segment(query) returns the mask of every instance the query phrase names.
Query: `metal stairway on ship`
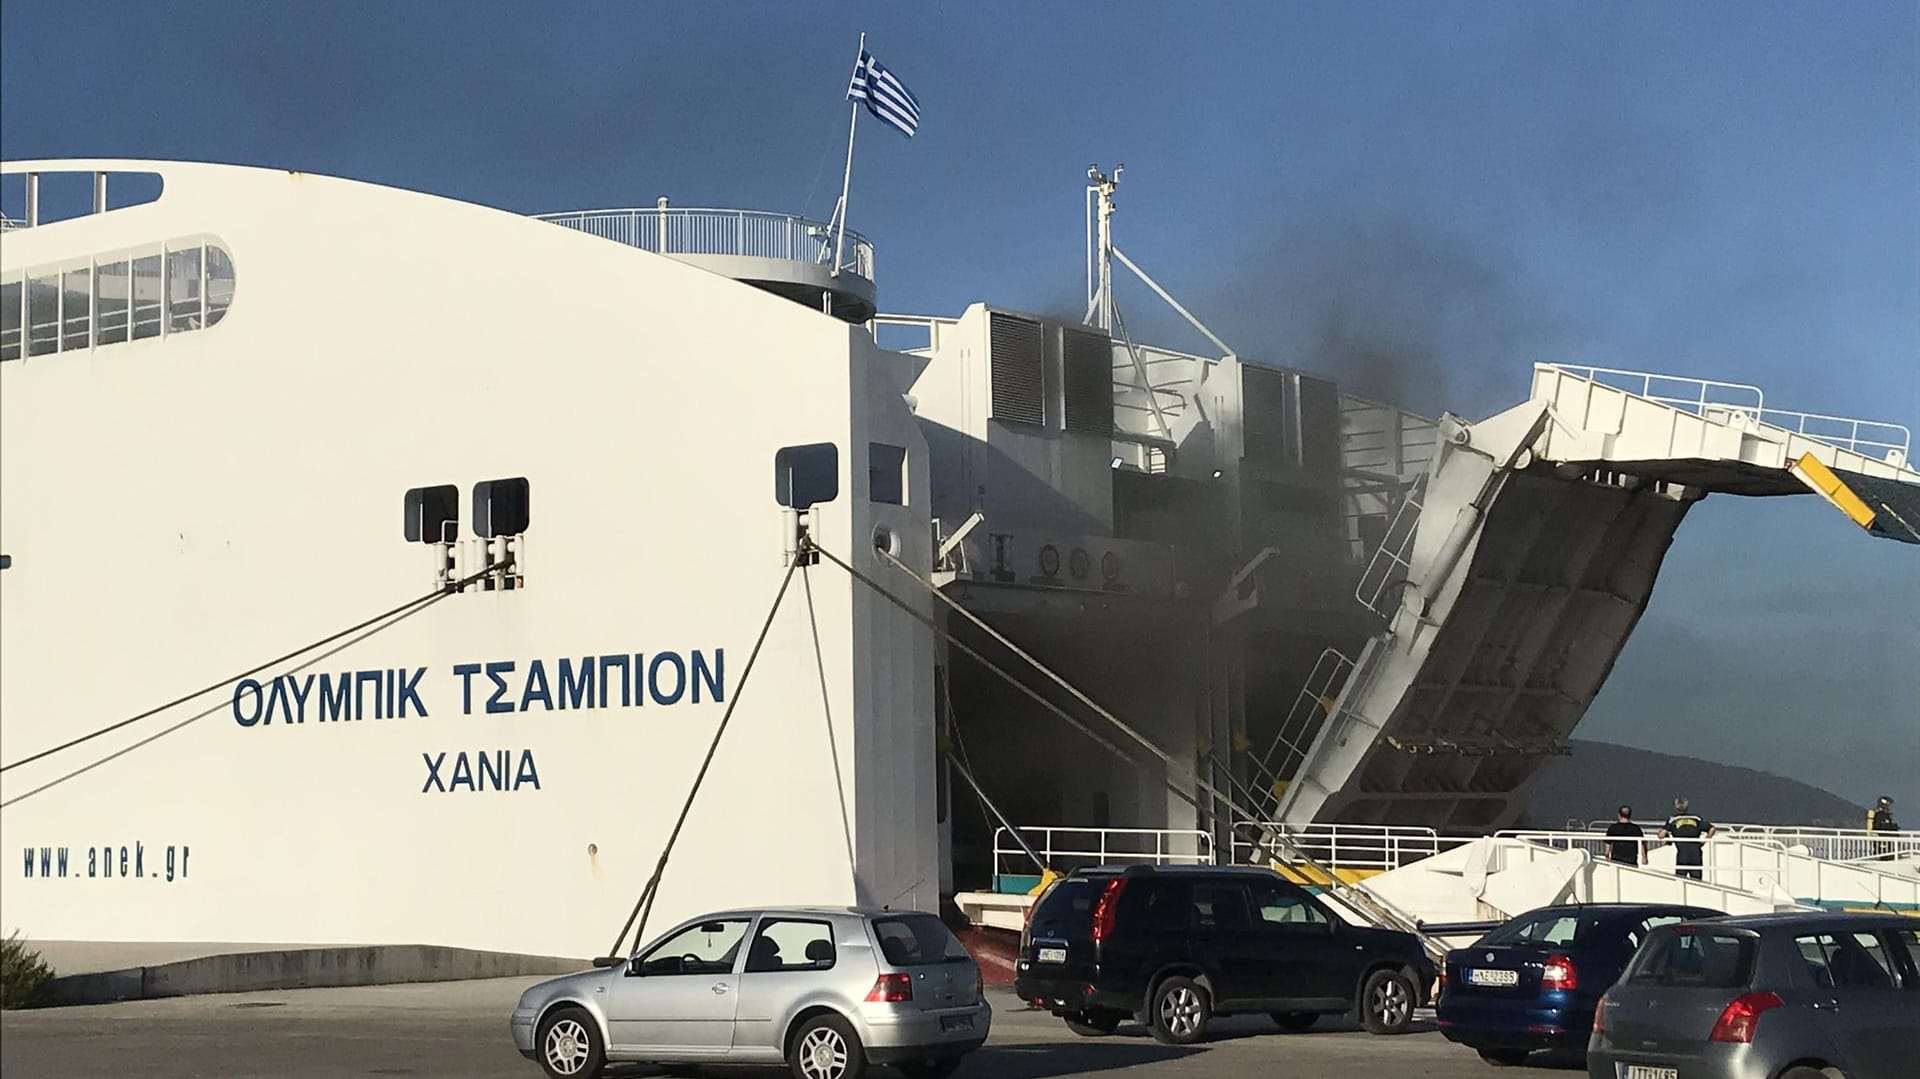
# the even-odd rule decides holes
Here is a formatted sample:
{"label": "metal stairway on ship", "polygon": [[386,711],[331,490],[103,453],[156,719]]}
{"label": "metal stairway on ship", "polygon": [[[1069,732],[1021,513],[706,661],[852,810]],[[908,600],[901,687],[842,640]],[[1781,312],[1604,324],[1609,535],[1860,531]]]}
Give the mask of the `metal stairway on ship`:
{"label": "metal stairway on ship", "polygon": [[1528,785],[1547,757],[1561,753],[1646,607],[1664,555],[1690,505],[1712,492],[1757,496],[1818,493],[1872,535],[1920,543],[1920,474],[1908,465],[1910,434],[1905,427],[1769,409],[1759,388],[1593,368],[1536,365],[1530,400],[1478,424],[1443,418],[1434,462],[1399,512],[1361,582],[1359,598],[1388,621],[1353,662],[1330,664],[1341,677],[1305,691],[1311,728],[1294,760],[1285,761],[1267,819],[1296,825],[1329,822],[1411,825],[1482,834],[1510,826],[1524,805]]}

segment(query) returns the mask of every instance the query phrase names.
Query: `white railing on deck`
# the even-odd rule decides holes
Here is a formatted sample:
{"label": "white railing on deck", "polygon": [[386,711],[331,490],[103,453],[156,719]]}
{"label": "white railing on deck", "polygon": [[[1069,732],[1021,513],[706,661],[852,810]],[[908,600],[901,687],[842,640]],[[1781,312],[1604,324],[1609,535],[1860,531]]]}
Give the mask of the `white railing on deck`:
{"label": "white railing on deck", "polygon": [[[1356,824],[1313,824],[1297,825],[1274,822],[1254,822],[1270,837],[1292,847],[1326,869],[1339,869],[1384,871],[1398,868],[1437,854],[1442,848],[1468,842],[1465,838],[1444,840],[1434,829],[1423,827]],[[1254,849],[1252,844],[1236,839],[1234,846],[1235,863],[1244,862]]]}
{"label": "white railing on deck", "polygon": [[[1920,881],[1868,860],[1841,861],[1796,854],[1776,837],[1757,832],[1723,829],[1716,837],[1701,839],[1703,882],[1763,896],[1778,891],[1798,900],[1831,903],[1857,903],[1908,908],[1920,901]],[[1581,849],[1596,861],[1607,860],[1607,836],[1590,832],[1506,830],[1496,835],[1558,850]],[[1674,840],[1656,838],[1657,824],[1647,828],[1649,835],[1632,841],[1649,851],[1676,844]],[[1644,870],[1665,871],[1665,867],[1642,866]]]}
{"label": "white railing on deck", "polygon": [[[1787,849],[1803,848],[1810,857],[1839,862],[1866,862],[1920,857],[1920,832],[1875,832],[1871,830],[1814,826],[1729,823],[1716,826],[1720,834],[1744,839],[1777,842]],[[1613,822],[1605,819],[1585,822],[1588,832],[1601,833]],[[1640,826],[1651,836],[1662,826],[1660,821],[1639,821]],[[1667,842],[1649,838],[1649,844]]]}
{"label": "white railing on deck", "polygon": [[1889,451],[1898,451],[1903,461],[1911,448],[1911,430],[1903,424],[1765,408],[1758,417],[1763,424],[1865,456],[1884,459]]}
{"label": "white railing on deck", "polygon": [[932,356],[940,350],[943,336],[959,324],[957,319],[928,316],[878,314],[872,319],[877,341],[879,328],[897,328],[925,332],[926,344],[910,344],[903,347],[880,341],[881,347],[895,351]]}
{"label": "white railing on deck", "polygon": [[1745,838],[1757,836],[1781,844],[1787,849],[1802,848],[1812,857],[1837,862],[1867,862],[1900,858],[1920,858],[1920,832],[1886,833],[1857,829],[1737,824],[1721,826],[1723,833]]}
{"label": "white railing on deck", "polygon": [[1535,368],[1559,371],[1701,416],[1732,408],[1739,408],[1757,416],[1764,408],[1764,393],[1758,386],[1631,370],[1552,363],[1540,363]]}
{"label": "white railing on deck", "polygon": [[[654,207],[581,211],[534,215],[541,220],[657,253],[757,257],[831,265],[834,261],[836,232],[826,224],[791,215],[764,211],[701,208]],[[869,240],[849,228],[838,270],[873,280],[873,247]]]}
{"label": "white railing on deck", "polygon": [[[1018,833],[1049,866],[1060,872],[1083,866],[1130,863],[1153,864],[1214,864],[1213,836],[1202,829],[1083,828],[1022,826]],[[994,874],[1037,875],[1039,871],[1006,827],[997,828],[994,837]]]}
{"label": "white railing on deck", "polygon": [[1737,413],[1788,434],[1795,434],[1876,459],[1885,459],[1889,451],[1898,451],[1903,462],[1911,450],[1911,430],[1903,424],[1770,408],[1765,405],[1764,393],[1758,386],[1621,369],[1547,363],[1539,363],[1535,369],[1561,372],[1718,422],[1735,422]]}

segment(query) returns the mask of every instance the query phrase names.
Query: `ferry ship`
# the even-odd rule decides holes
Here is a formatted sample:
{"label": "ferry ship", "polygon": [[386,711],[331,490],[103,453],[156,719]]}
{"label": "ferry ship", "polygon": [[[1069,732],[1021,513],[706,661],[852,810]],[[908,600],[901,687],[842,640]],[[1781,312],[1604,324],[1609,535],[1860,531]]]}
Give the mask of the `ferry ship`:
{"label": "ferry ship", "polygon": [[[445,945],[535,955],[600,955],[646,892],[653,926],[747,900],[931,908],[1003,871],[994,851],[1031,824],[1096,829],[1104,855],[1232,858],[1294,827],[1341,826],[1490,833],[1513,824],[1540,764],[1561,751],[1634,627],[1689,505],[1710,493],[1823,497],[1870,536],[1920,543],[1920,488],[1906,428],[1779,409],[1758,387],[1544,363],[1499,415],[1430,417],[1348,393],[1328,377],[1236,354],[1113,242],[1114,177],[1089,172],[1086,317],[1068,321],[983,302],[934,317],[885,313],[871,240],[782,213],[656,206],[527,216],[423,193],[283,169],[154,160],[9,162],[1,171],[23,196],[0,239],[0,840],[8,858],[0,922],[46,940]],[[1119,271],[1137,274],[1219,348],[1201,355],[1130,340],[1112,300]]]}

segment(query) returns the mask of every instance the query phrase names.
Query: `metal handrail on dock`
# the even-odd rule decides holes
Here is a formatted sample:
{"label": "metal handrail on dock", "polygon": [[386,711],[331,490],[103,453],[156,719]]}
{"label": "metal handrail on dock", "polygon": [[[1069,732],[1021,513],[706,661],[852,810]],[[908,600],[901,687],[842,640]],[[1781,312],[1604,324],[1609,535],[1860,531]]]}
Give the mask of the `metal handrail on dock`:
{"label": "metal handrail on dock", "polygon": [[1089,828],[1022,826],[1016,838],[1006,827],[996,828],[993,845],[995,877],[1003,876],[1001,867],[1007,859],[1026,860],[1028,846],[1056,871],[1107,864],[1208,865],[1215,861],[1212,835],[1200,829]]}

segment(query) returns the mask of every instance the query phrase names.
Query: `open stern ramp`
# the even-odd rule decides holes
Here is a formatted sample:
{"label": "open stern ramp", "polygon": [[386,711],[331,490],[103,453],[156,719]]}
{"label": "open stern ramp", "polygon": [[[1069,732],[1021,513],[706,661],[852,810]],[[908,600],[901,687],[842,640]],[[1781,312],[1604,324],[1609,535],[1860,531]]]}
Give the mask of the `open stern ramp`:
{"label": "open stern ramp", "polygon": [[1920,488],[1920,475],[1907,464],[1910,436],[1905,427],[1772,409],[1757,388],[1600,369],[1538,365],[1530,401],[1474,425],[1449,415],[1441,421],[1439,447],[1417,500],[1409,500],[1363,578],[1358,598],[1388,621],[1360,653],[1280,798],[1274,819],[1293,824],[1336,821],[1486,831],[1509,827],[1523,807],[1529,785],[1546,759],[1561,753],[1645,609],[1666,551],[1689,506],[1711,492],[1761,496],[1819,492],[1803,475],[1876,492],[1872,517],[1883,529]]}

